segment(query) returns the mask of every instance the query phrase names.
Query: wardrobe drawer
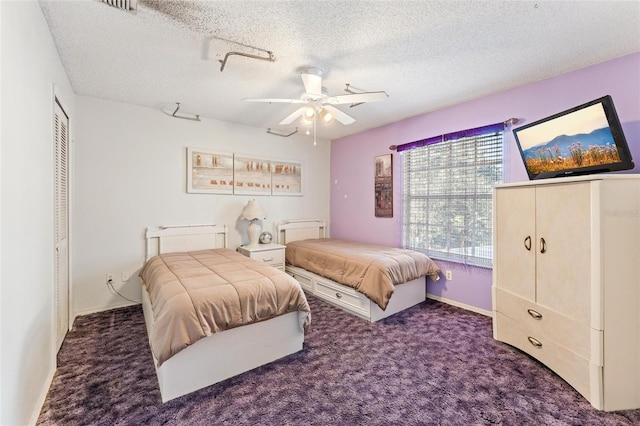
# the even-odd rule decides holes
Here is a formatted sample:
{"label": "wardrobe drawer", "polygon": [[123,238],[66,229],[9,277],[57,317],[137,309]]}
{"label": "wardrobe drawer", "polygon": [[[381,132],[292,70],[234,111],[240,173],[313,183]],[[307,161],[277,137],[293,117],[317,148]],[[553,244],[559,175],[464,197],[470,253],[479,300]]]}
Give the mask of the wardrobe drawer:
{"label": "wardrobe drawer", "polygon": [[323,280],[315,280],[315,294],[320,297],[330,302],[343,307],[355,313],[363,314],[368,316],[370,307],[370,302],[368,298],[362,294],[357,292],[353,289]]}
{"label": "wardrobe drawer", "polygon": [[[561,345],[549,337],[535,335],[520,324],[497,311],[494,321],[497,321],[497,331],[496,338],[515,347],[532,356],[547,366],[561,377],[586,398],[591,399],[591,390],[590,381],[591,367],[589,361],[585,358]],[[601,368],[603,367],[596,367],[596,370]]]}
{"label": "wardrobe drawer", "polygon": [[[504,291],[496,289],[496,305],[495,310],[509,317],[526,328],[529,333],[548,338],[560,343],[568,349],[594,362],[601,357],[591,353],[593,348],[590,339],[603,333],[593,333],[589,325],[570,318]],[[601,347],[596,341],[596,348]]]}

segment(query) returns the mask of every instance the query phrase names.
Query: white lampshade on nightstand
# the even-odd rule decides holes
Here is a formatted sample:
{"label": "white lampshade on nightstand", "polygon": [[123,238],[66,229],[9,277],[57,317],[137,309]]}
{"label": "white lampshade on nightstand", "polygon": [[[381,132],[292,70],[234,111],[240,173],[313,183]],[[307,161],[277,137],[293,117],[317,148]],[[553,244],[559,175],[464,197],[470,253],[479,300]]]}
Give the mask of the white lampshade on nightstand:
{"label": "white lampshade on nightstand", "polygon": [[257,247],[259,243],[259,237],[262,231],[261,227],[257,222],[257,220],[266,219],[266,214],[255,199],[251,199],[245,207],[240,218],[242,219],[251,221],[247,228],[247,232],[249,240],[249,244],[245,247]]}

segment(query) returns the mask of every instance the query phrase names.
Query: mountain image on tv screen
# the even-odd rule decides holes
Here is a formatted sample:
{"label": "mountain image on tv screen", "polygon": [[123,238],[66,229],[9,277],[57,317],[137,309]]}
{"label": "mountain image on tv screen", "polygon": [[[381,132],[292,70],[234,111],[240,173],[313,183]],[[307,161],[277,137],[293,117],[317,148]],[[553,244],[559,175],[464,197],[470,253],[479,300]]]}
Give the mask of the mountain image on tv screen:
{"label": "mountain image on tv screen", "polygon": [[521,131],[518,136],[526,166],[530,173],[536,174],[616,163],[621,161],[601,103],[588,107]]}

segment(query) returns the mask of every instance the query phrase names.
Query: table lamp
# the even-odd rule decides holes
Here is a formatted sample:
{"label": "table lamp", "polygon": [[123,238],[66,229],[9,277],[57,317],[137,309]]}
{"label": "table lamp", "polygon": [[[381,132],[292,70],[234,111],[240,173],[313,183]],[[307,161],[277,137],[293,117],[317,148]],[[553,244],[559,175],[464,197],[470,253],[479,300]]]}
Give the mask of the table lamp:
{"label": "table lamp", "polygon": [[251,199],[247,204],[244,209],[240,218],[252,222],[247,226],[247,231],[249,242],[246,247],[257,247],[259,243],[259,237],[261,233],[261,226],[256,222],[261,219],[266,219],[266,214],[255,199]]}

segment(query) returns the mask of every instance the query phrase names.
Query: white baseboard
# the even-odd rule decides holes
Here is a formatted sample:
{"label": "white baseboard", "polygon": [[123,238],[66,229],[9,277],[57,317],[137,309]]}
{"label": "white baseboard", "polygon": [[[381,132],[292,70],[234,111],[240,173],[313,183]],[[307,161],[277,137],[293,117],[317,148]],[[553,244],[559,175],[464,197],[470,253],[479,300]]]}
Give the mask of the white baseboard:
{"label": "white baseboard", "polygon": [[492,311],[490,311],[479,308],[452,300],[431,294],[427,293],[426,298],[434,300],[444,303],[477,313],[487,316],[491,317],[493,316]]}
{"label": "white baseboard", "polygon": [[127,301],[123,302],[124,303],[98,308],[93,308],[82,311],[74,312],[73,320],[79,316],[89,315],[92,314],[109,310],[122,308],[130,306],[140,305],[140,302],[135,303]]}
{"label": "white baseboard", "polygon": [[50,371],[46,381],[37,400],[36,409],[32,414],[28,425],[36,425],[43,407],[45,401],[52,383],[56,371],[56,367],[51,371]]}

